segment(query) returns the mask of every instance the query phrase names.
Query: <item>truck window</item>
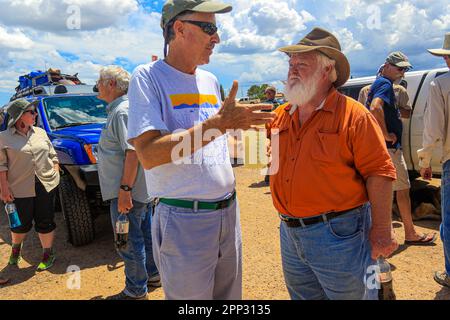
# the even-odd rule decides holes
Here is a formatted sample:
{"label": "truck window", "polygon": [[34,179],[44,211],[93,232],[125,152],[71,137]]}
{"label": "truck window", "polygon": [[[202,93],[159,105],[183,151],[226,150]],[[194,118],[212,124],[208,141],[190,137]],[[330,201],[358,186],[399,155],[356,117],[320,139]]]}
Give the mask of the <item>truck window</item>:
{"label": "truck window", "polygon": [[44,107],[50,127],[54,129],[79,125],[81,124],[100,123],[106,122],[107,115],[106,110],[107,103],[93,96],[70,96],[68,97],[55,97],[47,98],[43,100]]}
{"label": "truck window", "polygon": [[358,85],[343,87],[339,88],[338,91],[347,96],[352,98],[358,101],[359,93],[364,86],[366,86],[366,84],[362,84],[364,85]]}

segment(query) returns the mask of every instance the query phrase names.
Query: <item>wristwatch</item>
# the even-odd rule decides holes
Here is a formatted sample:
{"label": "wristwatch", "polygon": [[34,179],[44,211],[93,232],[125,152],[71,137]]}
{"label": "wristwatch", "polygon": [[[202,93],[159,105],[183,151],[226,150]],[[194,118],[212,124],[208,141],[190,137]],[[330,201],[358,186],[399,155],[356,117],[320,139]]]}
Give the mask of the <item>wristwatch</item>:
{"label": "wristwatch", "polygon": [[124,191],[128,192],[132,191],[132,187],[131,187],[127,185],[120,185],[120,189],[124,190]]}

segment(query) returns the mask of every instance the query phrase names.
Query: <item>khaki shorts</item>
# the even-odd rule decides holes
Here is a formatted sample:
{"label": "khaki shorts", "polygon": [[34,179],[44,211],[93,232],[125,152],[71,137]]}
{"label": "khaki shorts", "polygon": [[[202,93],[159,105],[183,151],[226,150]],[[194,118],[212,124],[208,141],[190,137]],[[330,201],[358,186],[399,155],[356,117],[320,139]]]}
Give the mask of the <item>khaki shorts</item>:
{"label": "khaki shorts", "polygon": [[390,155],[395,167],[397,175],[397,179],[393,183],[393,191],[398,191],[410,189],[410,184],[408,172],[406,163],[401,149],[387,149]]}

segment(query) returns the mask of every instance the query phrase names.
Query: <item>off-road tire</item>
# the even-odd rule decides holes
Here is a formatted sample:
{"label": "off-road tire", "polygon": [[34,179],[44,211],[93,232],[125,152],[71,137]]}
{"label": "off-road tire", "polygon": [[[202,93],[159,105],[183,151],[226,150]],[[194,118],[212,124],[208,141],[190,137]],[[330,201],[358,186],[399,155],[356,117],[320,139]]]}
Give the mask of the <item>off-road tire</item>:
{"label": "off-road tire", "polygon": [[89,244],[94,240],[95,234],[94,221],[90,209],[88,200],[86,194],[77,187],[72,177],[68,175],[61,176],[61,181],[59,187],[59,196],[63,215],[66,222],[69,242],[74,246],[81,246]]}

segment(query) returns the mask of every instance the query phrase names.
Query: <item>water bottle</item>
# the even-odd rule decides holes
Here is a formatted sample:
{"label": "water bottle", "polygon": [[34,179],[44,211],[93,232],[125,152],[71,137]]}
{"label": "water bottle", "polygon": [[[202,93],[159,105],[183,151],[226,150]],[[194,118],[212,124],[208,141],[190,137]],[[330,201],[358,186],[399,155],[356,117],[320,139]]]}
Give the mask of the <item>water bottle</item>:
{"label": "water bottle", "polygon": [[10,203],[6,203],[5,208],[6,214],[7,212],[10,228],[12,229],[20,227],[22,225],[18,214],[17,209],[14,203],[12,202]]}
{"label": "water bottle", "polygon": [[384,258],[377,258],[377,264],[379,268],[379,272],[378,277],[380,284],[380,288],[378,292],[378,296],[379,300],[397,300],[393,288],[393,280],[391,272],[390,265]]}
{"label": "water bottle", "polygon": [[129,228],[129,221],[127,215],[123,214],[120,214],[116,222],[115,231],[115,245],[118,250],[126,248],[127,244]]}

